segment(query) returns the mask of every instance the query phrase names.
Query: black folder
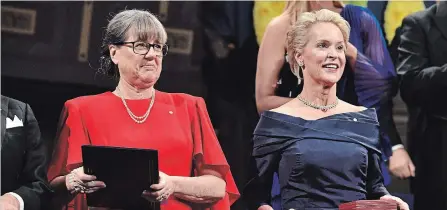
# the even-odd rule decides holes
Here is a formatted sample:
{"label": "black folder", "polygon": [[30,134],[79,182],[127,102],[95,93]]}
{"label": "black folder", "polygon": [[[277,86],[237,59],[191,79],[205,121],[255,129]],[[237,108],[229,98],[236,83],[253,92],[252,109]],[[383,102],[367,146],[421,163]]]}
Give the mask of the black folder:
{"label": "black folder", "polygon": [[159,179],[158,158],[158,150],[100,146],[83,145],[82,150],[84,173],[96,176],[98,180],[102,181],[106,184],[106,188],[101,189],[95,192],[87,194],[87,205],[91,207],[104,207],[113,209],[134,210],[160,210],[160,203],[154,202],[150,202],[141,197],[143,190],[149,190],[152,184],[158,183]]}

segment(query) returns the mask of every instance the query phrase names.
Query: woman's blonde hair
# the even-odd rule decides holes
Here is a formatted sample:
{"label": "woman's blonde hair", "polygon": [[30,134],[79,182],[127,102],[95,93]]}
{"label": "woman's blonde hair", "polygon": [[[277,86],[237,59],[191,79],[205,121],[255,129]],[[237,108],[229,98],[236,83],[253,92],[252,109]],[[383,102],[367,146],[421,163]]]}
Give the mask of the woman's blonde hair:
{"label": "woman's blonde hair", "polygon": [[291,65],[293,73],[298,76],[297,67],[296,69],[297,62],[294,55],[301,54],[308,41],[308,34],[312,26],[318,23],[325,22],[332,23],[337,26],[340,30],[343,36],[345,44],[346,46],[349,40],[350,28],[349,23],[339,14],[335,12],[325,9],[320,10],[312,12],[305,12],[301,14],[294,25],[293,24],[287,34],[287,53],[289,64]]}
{"label": "woman's blonde hair", "polygon": [[[310,1],[304,0],[289,0],[291,1],[287,1],[285,6],[283,12],[289,15],[291,25],[293,25],[297,20],[300,14],[304,13],[305,12],[311,12]],[[338,8],[342,8],[343,7],[343,3],[341,1],[333,0],[333,5]],[[316,1],[320,1],[318,0],[313,0]]]}

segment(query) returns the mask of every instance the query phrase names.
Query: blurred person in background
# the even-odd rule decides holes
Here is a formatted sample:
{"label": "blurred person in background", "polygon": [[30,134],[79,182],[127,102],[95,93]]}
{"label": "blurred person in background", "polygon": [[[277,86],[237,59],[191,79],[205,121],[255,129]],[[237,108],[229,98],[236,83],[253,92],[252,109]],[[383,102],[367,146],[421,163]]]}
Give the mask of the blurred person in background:
{"label": "blurred person in background", "polygon": [[416,175],[410,182],[411,190],[414,195],[414,204],[415,210],[442,209],[447,209],[447,108],[447,1],[439,1],[438,3],[423,11],[409,15],[403,20],[401,29],[400,44],[398,48],[398,56],[397,71],[401,75],[400,94],[409,111],[408,136],[409,152],[415,162],[416,168]]}
{"label": "blurred person in background", "polygon": [[[254,170],[249,169],[251,158],[251,142],[253,131],[259,118],[256,108],[254,94],[257,55],[258,47],[254,30],[252,10],[253,12],[254,1],[202,1],[200,5],[200,11],[199,18],[202,24],[202,41],[205,52],[202,61],[202,69],[203,79],[206,89],[205,99],[213,125],[218,132],[218,138],[232,170],[237,185],[240,190],[246,183]],[[245,210],[243,200],[239,199],[231,209]]]}

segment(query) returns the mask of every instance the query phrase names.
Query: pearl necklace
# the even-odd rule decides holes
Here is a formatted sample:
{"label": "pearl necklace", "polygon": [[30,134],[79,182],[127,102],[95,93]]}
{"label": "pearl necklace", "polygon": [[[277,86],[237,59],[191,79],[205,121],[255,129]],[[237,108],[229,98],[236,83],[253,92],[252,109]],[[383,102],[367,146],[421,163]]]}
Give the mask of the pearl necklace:
{"label": "pearl necklace", "polygon": [[298,100],[299,100],[306,105],[315,109],[321,110],[321,111],[325,112],[330,109],[335,108],[338,104],[338,97],[336,100],[333,104],[325,105],[326,106],[318,105],[314,104],[308,101],[301,97],[301,95],[299,95],[297,96]]}
{"label": "pearl necklace", "polygon": [[133,120],[137,123],[140,124],[144,123],[147,119],[153,106],[155,99],[155,91],[156,90],[152,89],[152,96],[150,104],[146,112],[143,116],[137,116],[131,111],[121,93],[121,92],[119,88],[117,88],[120,97],[128,113],[132,120]]}

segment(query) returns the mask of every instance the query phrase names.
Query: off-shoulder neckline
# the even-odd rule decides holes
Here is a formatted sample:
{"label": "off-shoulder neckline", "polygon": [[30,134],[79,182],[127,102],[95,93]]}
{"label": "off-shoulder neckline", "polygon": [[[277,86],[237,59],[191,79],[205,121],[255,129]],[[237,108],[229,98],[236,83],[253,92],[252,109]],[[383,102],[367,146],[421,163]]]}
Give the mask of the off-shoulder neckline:
{"label": "off-shoulder neckline", "polygon": [[375,109],[373,108],[366,108],[366,109],[359,111],[346,112],[338,113],[331,115],[323,117],[316,119],[307,119],[300,117],[287,114],[269,110],[265,111],[262,115],[267,115],[267,116],[271,115],[284,116],[291,119],[296,119],[307,122],[314,122],[323,120],[328,119],[335,118],[343,116],[350,116],[354,115],[371,113],[373,111],[375,114]]}

